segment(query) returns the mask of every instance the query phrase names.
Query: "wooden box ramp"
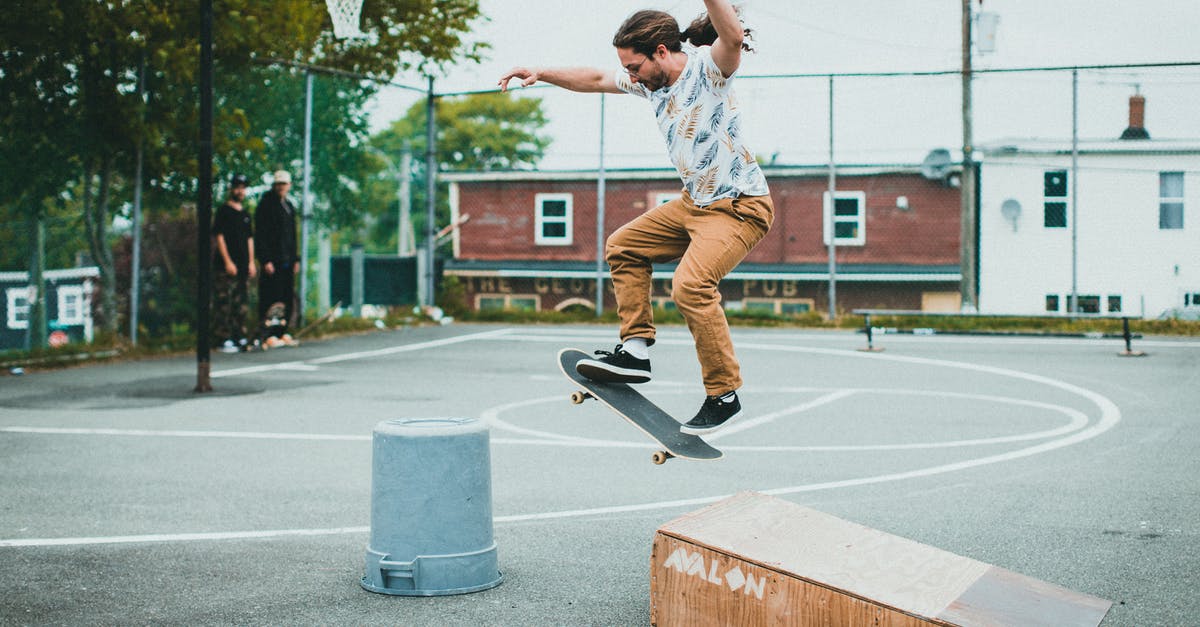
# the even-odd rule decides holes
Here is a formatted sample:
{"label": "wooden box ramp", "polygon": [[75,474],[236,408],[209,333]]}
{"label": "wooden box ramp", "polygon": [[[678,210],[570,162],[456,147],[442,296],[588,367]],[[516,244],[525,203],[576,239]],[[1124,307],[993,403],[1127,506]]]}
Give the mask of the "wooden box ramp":
{"label": "wooden box ramp", "polygon": [[847,521],[784,500],[753,492],[744,492],[664,524],[655,535],[651,560],[651,623],[657,625],[868,625],[880,627],[902,627],[931,625],[1095,627],[1102,621],[1112,603]]}

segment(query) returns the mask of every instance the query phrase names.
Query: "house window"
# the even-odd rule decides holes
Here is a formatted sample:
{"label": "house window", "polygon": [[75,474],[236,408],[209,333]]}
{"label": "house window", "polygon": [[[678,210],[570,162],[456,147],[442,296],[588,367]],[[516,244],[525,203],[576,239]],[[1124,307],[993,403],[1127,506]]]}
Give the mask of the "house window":
{"label": "house window", "polygon": [[1159,228],[1163,230],[1169,230],[1184,229],[1184,181],[1183,172],[1160,172]]}
{"label": "house window", "polygon": [[654,198],[655,200],[655,206],[661,205],[674,200],[681,198],[682,194],[678,192],[661,192],[655,194]]}
{"label": "house window", "polygon": [[30,288],[23,287],[19,288],[9,288],[5,290],[7,303],[7,327],[10,329],[27,329],[29,324],[30,306]]}
{"label": "house window", "polygon": [[1119,295],[1109,295],[1107,298],[1107,311],[1110,313],[1122,313],[1122,297]]}
{"label": "house window", "polygon": [[743,302],[744,310],[750,312],[762,312],[782,316],[791,316],[804,314],[812,311],[815,303],[812,299],[779,299],[757,298],[746,298]]}
{"label": "house window", "polygon": [[833,208],[830,207],[829,193],[825,192],[823,200],[824,204],[824,244],[829,244],[831,232],[835,234],[837,245],[856,245],[860,246],[865,244],[865,192],[836,192],[836,198]]}
{"label": "house window", "polygon": [[1076,311],[1078,313],[1092,313],[1096,314],[1100,313],[1100,296],[1096,295],[1079,295],[1078,297]]}
{"label": "house window", "polygon": [[84,325],[83,296],[82,286],[60,286],[57,291],[58,301],[58,323],[66,325]]}
{"label": "house window", "polygon": [[1067,224],[1067,199],[1068,193],[1067,170],[1056,170],[1044,172],[1044,227],[1049,228],[1065,228]]}
{"label": "house window", "polygon": [[1048,312],[1054,312],[1056,313],[1060,311],[1060,297],[1056,294],[1051,294],[1045,296],[1045,310]]}
{"label": "house window", "polygon": [[539,245],[562,246],[571,245],[573,241],[573,198],[571,194],[546,194],[536,194],[535,244]]}
{"label": "house window", "polygon": [[476,295],[476,309],[480,311],[488,310],[540,311],[540,297],[536,295],[483,294]]}
{"label": "house window", "polygon": [[1189,293],[1185,293],[1184,298],[1184,306],[1187,307],[1200,308],[1200,292],[1191,292]]}

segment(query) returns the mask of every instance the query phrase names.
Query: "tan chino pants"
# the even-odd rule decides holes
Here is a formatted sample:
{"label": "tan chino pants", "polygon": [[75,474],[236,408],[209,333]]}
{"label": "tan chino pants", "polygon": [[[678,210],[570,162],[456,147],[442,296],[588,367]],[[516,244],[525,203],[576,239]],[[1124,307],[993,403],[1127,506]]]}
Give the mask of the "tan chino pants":
{"label": "tan chino pants", "polygon": [[621,325],[620,339],[644,338],[652,345],[655,335],[650,297],[652,264],[680,260],[672,282],[672,297],[693,335],[707,395],[720,395],[741,388],[742,381],[718,287],[719,281],[737,266],[768,231],[773,220],[773,206],[769,196],[742,197],[722,200],[704,207],[696,206],[685,190],[682,197],[655,207],[617,230],[607,240],[606,257],[610,267]]}

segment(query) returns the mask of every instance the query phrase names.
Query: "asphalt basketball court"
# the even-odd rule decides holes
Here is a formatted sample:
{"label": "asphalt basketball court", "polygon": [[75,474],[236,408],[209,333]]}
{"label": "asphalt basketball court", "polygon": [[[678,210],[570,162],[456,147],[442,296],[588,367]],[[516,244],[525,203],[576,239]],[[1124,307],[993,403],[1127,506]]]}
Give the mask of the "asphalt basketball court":
{"label": "asphalt basketball court", "polygon": [[[1189,624],[1200,608],[1194,573],[1199,572],[1200,466],[1195,428],[1200,341],[1149,338],[1134,343],[1148,358],[1118,358],[1119,340],[877,336],[882,353],[863,353],[864,336],[847,332],[734,329],[743,369],[746,418],[710,440],[727,455],[720,462],[651,464],[652,442],[597,403],[570,405],[571,386],[558,372],[554,357],[561,347],[612,348],[614,331],[608,327],[452,325],[367,334],[263,353],[214,356],[214,395],[196,399],[190,392],[196,366],[191,358],[161,359],[0,378],[0,623],[9,624],[359,624],[645,624],[649,617],[649,552],[653,533],[664,522],[743,489],[765,492],[881,530],[1115,602],[1104,625]],[[472,417],[490,425],[495,532],[504,584],[465,596],[413,599],[371,594],[360,587],[369,521],[372,428],[381,420],[415,417]],[[704,396],[687,330],[668,326],[653,351],[655,379],[645,393],[681,420],[691,416]]]}

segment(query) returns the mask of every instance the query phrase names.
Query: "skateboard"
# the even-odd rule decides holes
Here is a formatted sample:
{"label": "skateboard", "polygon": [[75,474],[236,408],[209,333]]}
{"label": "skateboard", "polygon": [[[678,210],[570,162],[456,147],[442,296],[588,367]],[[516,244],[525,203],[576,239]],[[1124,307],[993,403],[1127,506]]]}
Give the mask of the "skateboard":
{"label": "skateboard", "polygon": [[590,380],[576,371],[576,364],[583,359],[590,359],[591,355],[580,350],[568,348],[560,351],[558,355],[559,366],[565,376],[583,389],[570,394],[572,404],[580,404],[589,399],[597,399],[657,442],[662,448],[652,455],[653,464],[660,465],[674,457],[698,460],[717,460],[724,454],[698,436],[680,432],[680,423],[629,385],[624,383],[607,383]]}
{"label": "skateboard", "polygon": [[331,307],[321,316],[296,332],[293,338],[297,340],[311,330],[333,319],[336,315],[338,310],[341,306],[341,302],[339,301]]}

